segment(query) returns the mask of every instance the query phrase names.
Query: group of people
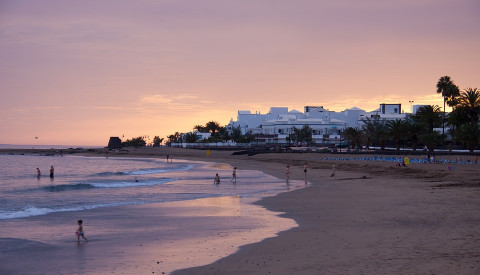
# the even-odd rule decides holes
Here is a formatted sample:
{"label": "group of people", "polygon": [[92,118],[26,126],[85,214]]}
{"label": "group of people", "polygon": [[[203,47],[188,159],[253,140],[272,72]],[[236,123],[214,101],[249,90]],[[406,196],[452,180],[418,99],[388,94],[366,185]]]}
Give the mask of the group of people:
{"label": "group of people", "polygon": [[[52,180],[54,177],[54,168],[52,165],[49,171],[49,176]],[[37,178],[40,178],[41,176],[41,172],[39,168],[37,166],[36,170],[37,168]]]}
{"label": "group of people", "polygon": [[[232,177],[231,181],[235,183],[236,183],[236,177],[237,167],[234,167],[232,173]],[[214,179],[214,184],[220,184],[220,178],[217,172],[216,175]]]}

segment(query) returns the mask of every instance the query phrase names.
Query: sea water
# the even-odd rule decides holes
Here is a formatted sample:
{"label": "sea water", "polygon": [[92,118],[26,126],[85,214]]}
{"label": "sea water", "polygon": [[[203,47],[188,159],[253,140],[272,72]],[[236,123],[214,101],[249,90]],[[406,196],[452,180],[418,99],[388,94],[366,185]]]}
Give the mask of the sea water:
{"label": "sea water", "polygon": [[[232,169],[228,166],[202,162],[193,162],[177,160],[168,163],[164,160],[139,158],[114,158],[66,156],[8,155],[0,155],[0,220],[7,220],[19,218],[27,218],[56,212],[79,211],[97,208],[176,201],[225,196],[260,196],[277,193],[285,190],[285,182],[257,171],[238,170],[237,175],[238,179],[236,183],[231,182]],[[222,180],[219,185],[212,184],[216,172]],[[49,178],[49,168],[54,166],[54,179]],[[37,177],[36,167],[40,169],[41,176]]]}

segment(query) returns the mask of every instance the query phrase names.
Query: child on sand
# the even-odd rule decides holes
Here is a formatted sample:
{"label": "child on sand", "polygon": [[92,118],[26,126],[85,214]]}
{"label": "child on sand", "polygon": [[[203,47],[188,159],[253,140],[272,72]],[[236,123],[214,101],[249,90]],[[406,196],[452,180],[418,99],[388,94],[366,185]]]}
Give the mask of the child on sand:
{"label": "child on sand", "polygon": [[80,237],[82,237],[87,243],[88,241],[88,239],[84,236],[83,225],[82,227],[83,221],[81,220],[79,220],[77,221],[78,225],[78,230],[76,232],[77,238],[77,242],[80,243]]}

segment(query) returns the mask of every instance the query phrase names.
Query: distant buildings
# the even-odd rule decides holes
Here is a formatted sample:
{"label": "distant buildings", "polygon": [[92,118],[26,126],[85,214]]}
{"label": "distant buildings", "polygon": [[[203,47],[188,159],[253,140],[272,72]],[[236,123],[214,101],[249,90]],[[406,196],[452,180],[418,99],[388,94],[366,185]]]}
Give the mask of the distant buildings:
{"label": "distant buildings", "polygon": [[287,143],[289,135],[293,133],[294,128],[300,129],[307,124],[313,131],[313,142],[318,143],[335,143],[340,142],[340,134],[342,130],[348,127],[361,127],[364,119],[383,119],[388,120],[403,119],[406,115],[401,109],[401,104],[388,104],[382,103],[378,109],[370,112],[354,107],[340,112],[330,111],[321,106],[305,106],[303,113],[296,110],[289,111],[287,107],[271,107],[269,113],[263,114],[258,112],[252,113],[249,111],[238,111],[238,116],[236,122],[232,119],[226,127],[227,131],[231,132],[235,129],[240,129],[242,134],[250,133],[255,136],[256,142],[263,143]]}

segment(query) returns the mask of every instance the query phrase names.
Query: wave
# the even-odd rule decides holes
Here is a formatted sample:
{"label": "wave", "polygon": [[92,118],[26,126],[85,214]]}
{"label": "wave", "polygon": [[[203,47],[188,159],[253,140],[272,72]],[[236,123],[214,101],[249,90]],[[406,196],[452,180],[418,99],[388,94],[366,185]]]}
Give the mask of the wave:
{"label": "wave", "polygon": [[104,207],[111,207],[131,205],[138,204],[144,204],[141,202],[122,202],[124,203],[119,203],[99,204],[79,206],[75,207],[53,208],[44,208],[31,206],[27,206],[21,210],[5,211],[0,211],[0,220],[1,220],[30,217],[35,216],[45,215],[50,213],[61,212],[79,211],[92,209]]}
{"label": "wave", "polygon": [[170,172],[183,171],[189,170],[193,168],[192,164],[187,166],[174,168],[160,169],[144,169],[126,172],[124,172],[124,174],[129,175],[140,175],[153,174]]}
{"label": "wave", "polygon": [[125,173],[123,172],[102,172],[94,174],[91,176],[99,176],[103,177],[110,176],[121,175],[125,175]]}
{"label": "wave", "polygon": [[98,188],[120,188],[137,187],[150,186],[167,183],[169,182],[179,180],[172,178],[161,178],[159,179],[153,179],[145,181],[122,181],[100,182],[87,183],[69,184],[64,184],[56,185],[41,187],[42,190],[50,192],[60,192],[74,190],[80,190]]}
{"label": "wave", "polygon": [[157,179],[145,181],[132,182],[132,181],[113,182],[107,183],[108,182],[98,183],[91,183],[91,185],[97,188],[115,188],[132,187],[136,187],[149,186],[156,185],[178,180],[179,179],[169,178],[164,178],[160,179]]}
{"label": "wave", "polygon": [[100,176],[104,177],[111,176],[132,175],[144,175],[153,174],[164,173],[180,171],[186,171],[191,169],[194,167],[191,165],[187,165],[187,166],[172,168],[153,168],[136,170],[123,172],[105,172],[97,173],[91,176]]}

